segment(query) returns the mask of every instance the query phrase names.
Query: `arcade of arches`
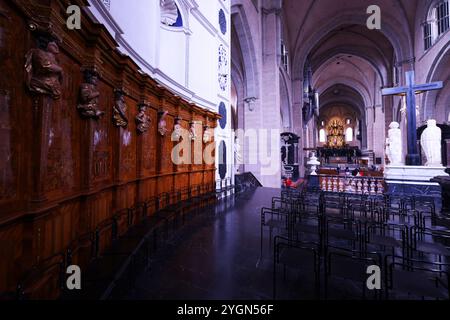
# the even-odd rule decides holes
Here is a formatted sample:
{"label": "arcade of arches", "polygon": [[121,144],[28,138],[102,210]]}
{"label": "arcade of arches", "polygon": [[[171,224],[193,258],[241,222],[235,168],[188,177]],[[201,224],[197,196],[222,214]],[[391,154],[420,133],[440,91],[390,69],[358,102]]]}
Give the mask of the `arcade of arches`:
{"label": "arcade of arches", "polygon": [[[232,9],[232,80],[237,92],[236,104],[242,128],[264,127],[278,128],[283,132],[291,132],[299,137],[298,164],[300,176],[304,175],[309,151],[321,149],[357,149],[359,157],[351,162],[381,170],[390,162],[385,152],[389,126],[392,121],[398,121],[403,134],[403,150],[407,150],[406,132],[407,124],[405,109],[406,99],[400,96],[382,96],[382,89],[405,85],[405,72],[414,71],[416,83],[443,81],[443,89],[418,94],[416,98],[418,129],[432,118],[444,126],[448,124],[450,115],[449,52],[449,33],[434,26],[432,17],[437,17],[436,9],[443,1],[380,1],[382,24],[381,30],[369,30],[366,25],[368,1],[345,1],[339,9],[331,1],[261,1],[261,11],[246,1],[235,0]],[[426,42],[423,26],[427,20],[434,31],[430,45],[425,48]],[[279,182],[261,175],[262,184],[274,186]],[[259,177],[262,168],[249,165],[246,169]],[[251,111],[247,105],[250,97],[255,105]],[[335,135],[333,123],[338,125],[339,135]],[[448,149],[443,147],[443,160]],[[279,169],[283,177],[283,162]],[[242,149],[245,158],[246,146]],[[326,159],[319,159],[323,165]]]}

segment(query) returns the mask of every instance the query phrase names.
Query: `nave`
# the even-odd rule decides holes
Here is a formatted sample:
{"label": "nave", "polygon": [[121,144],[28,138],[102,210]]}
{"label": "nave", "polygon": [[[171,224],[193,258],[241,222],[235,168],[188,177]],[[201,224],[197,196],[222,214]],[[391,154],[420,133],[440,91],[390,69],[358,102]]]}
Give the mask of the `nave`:
{"label": "nave", "polygon": [[[365,197],[335,193],[303,192],[289,192],[266,188],[257,188],[205,208],[190,217],[183,226],[175,232],[164,248],[153,255],[146,269],[138,271],[127,289],[118,291],[114,298],[125,299],[173,299],[177,300],[230,299],[336,299],[340,300],[369,299],[393,300],[398,299],[449,299],[449,276],[450,238],[448,234],[448,218],[440,214],[439,205],[427,198],[399,197]],[[367,267],[376,265],[381,269],[381,290],[367,290]]]}

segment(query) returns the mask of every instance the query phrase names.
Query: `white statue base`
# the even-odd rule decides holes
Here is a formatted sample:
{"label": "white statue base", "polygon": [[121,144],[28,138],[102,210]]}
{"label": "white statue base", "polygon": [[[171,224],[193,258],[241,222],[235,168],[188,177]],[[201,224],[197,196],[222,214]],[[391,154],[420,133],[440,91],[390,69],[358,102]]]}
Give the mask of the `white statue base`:
{"label": "white statue base", "polygon": [[386,166],[385,169],[384,176],[387,181],[392,180],[396,180],[396,183],[402,183],[399,181],[403,181],[406,183],[414,181],[428,182],[431,184],[435,184],[429,181],[436,176],[447,176],[449,175],[445,172],[446,168],[442,166],[435,167],[421,166],[402,166]]}
{"label": "white statue base", "polygon": [[315,156],[315,153],[313,153],[309,159],[309,160],[307,163],[307,164],[310,168],[310,175],[312,176],[316,176],[317,174],[317,165],[318,167],[321,163],[317,160],[319,159]]}
{"label": "white statue base", "polygon": [[441,186],[435,182],[431,182],[430,180],[438,176],[448,176],[444,167],[412,166],[396,166],[386,166],[384,175],[387,186],[387,193],[395,195],[409,195],[434,197],[438,202],[442,197]]}

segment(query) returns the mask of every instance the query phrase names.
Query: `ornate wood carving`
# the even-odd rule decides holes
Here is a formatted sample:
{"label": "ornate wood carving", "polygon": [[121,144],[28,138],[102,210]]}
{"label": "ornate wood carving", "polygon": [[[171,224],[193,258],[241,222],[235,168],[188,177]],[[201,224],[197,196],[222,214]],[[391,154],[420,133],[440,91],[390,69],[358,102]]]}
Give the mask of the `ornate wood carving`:
{"label": "ornate wood carving", "polygon": [[168,130],[167,127],[166,118],[168,114],[168,111],[166,110],[160,109],[158,112],[158,131],[161,136],[165,136]]}
{"label": "ornate wood carving", "polygon": [[183,129],[181,123],[182,119],[180,116],[176,116],[174,122],[174,127],[172,137],[172,141],[177,142],[182,138],[182,131]]}
{"label": "ornate wood carving", "polygon": [[128,126],[128,118],[126,114],[127,110],[127,107],[125,101],[125,93],[123,89],[116,89],[114,93],[115,95],[115,103],[113,107],[113,122],[116,127],[120,127],[125,128]]}
{"label": "ornate wood carving", "polygon": [[48,95],[57,101],[61,96],[61,86],[63,75],[63,70],[56,58],[59,53],[59,45],[60,41],[56,34],[51,30],[51,26],[43,27],[33,22],[29,24],[30,29],[36,34],[37,40],[37,48],[30,49],[26,55],[25,69],[27,75],[26,80],[26,84],[30,92],[37,94]]}
{"label": "ornate wood carving", "polygon": [[136,117],[136,121],[137,129],[138,133],[142,134],[146,132],[150,127],[151,123],[151,119],[146,113],[147,109],[149,106],[148,102],[144,101],[139,104],[138,109],[139,107],[139,112],[137,116]]}
{"label": "ornate wood carving", "polygon": [[97,119],[104,115],[104,111],[99,110],[99,101],[100,93],[97,88],[98,81],[100,76],[97,70],[95,68],[91,69],[84,69],[84,80],[85,82],[81,84],[80,89],[79,103],[77,107],[82,117],[87,118]]}
{"label": "ornate wood carving", "polygon": [[[79,32],[68,31],[64,26],[66,1],[59,1],[0,0],[0,74],[8,76],[0,77],[0,142],[0,221],[0,241],[8,250],[0,250],[0,270],[5,276],[0,278],[0,292],[14,290],[18,282],[34,264],[65,250],[84,233],[92,231],[118,210],[130,207],[159,194],[190,185],[214,181],[215,165],[175,166],[171,160],[171,151],[175,143],[171,141],[169,132],[174,126],[175,114],[184,117],[180,125],[189,130],[189,121],[204,122],[206,118],[217,119],[218,115],[184,101],[159,85],[155,80],[139,71],[136,63],[117,50],[115,40],[102,25],[96,23],[82,10],[83,29]],[[197,143],[203,148],[201,126],[197,125]],[[72,4],[83,6],[88,4],[86,0],[72,0]],[[74,257],[77,264],[85,268],[84,258]],[[29,21],[35,17],[40,18],[31,29]],[[120,96],[116,88],[126,89],[126,93]],[[146,100],[145,107],[140,110],[140,102]],[[51,284],[57,275],[49,274]],[[215,127],[215,120],[211,120],[210,125]],[[38,286],[45,286],[47,282],[43,281]],[[97,121],[85,121],[86,117]],[[110,245],[106,240],[102,247]],[[49,67],[45,73],[40,69]],[[164,111],[158,115],[159,108]]]}

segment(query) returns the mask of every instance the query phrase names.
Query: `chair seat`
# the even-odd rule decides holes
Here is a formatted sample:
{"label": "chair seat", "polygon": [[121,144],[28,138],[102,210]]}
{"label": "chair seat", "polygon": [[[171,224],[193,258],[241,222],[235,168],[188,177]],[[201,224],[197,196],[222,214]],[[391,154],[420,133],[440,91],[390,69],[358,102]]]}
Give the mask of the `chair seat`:
{"label": "chair seat", "polygon": [[448,292],[442,287],[436,287],[435,278],[430,274],[425,274],[422,272],[415,272],[400,270],[394,270],[392,277],[393,281],[393,291],[397,294],[414,294],[421,297],[425,297],[443,299],[448,299]]}
{"label": "chair seat", "polygon": [[420,242],[418,242],[417,245],[416,250],[424,253],[428,253],[440,255],[445,256],[450,256],[450,249],[446,247],[440,243]]}
{"label": "chair seat", "polygon": [[273,229],[274,228],[280,228],[278,229],[286,228],[286,222],[281,220],[269,219],[271,220],[266,221],[264,225],[269,227]]}
{"label": "chair seat", "polygon": [[334,237],[337,238],[352,240],[356,240],[357,239],[357,235],[353,230],[345,229],[331,228],[329,229],[328,230],[328,236]]}
{"label": "chair seat", "polygon": [[306,233],[318,234],[318,226],[316,225],[311,225],[299,223],[295,225],[294,230],[295,232]]}
{"label": "chair seat", "polygon": [[383,246],[390,247],[402,247],[402,243],[396,239],[392,237],[388,236],[374,235],[372,235],[371,234],[369,243]]}
{"label": "chair seat", "polygon": [[367,264],[361,261],[353,260],[349,257],[337,256],[335,255],[330,259],[331,275],[339,278],[361,282],[365,283],[367,279]]}
{"label": "chair seat", "polygon": [[[313,261],[314,257],[313,252],[305,249],[289,248],[283,248],[279,255],[279,261],[281,264],[307,272],[314,272],[314,265]],[[307,262],[309,259],[310,263]]]}

